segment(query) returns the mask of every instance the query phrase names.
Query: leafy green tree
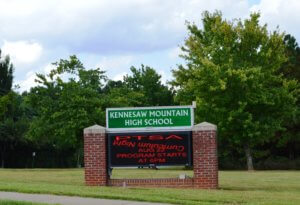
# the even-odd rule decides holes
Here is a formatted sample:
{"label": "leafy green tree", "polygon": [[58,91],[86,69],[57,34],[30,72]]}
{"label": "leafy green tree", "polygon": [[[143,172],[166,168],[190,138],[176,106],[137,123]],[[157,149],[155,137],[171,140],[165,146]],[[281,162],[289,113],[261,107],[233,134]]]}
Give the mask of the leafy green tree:
{"label": "leafy green tree", "polygon": [[102,94],[103,98],[105,101],[105,107],[130,107],[141,106],[143,105],[144,95],[142,92],[134,91],[133,90],[128,88],[125,83],[121,81],[117,81],[109,80],[106,85],[102,90]]}
{"label": "leafy green tree", "polygon": [[7,148],[7,144],[8,138],[7,133],[5,128],[7,123],[5,122],[8,116],[7,116],[10,106],[12,102],[12,93],[10,93],[12,87],[13,77],[13,66],[10,62],[9,56],[6,56],[3,60],[1,54],[1,49],[0,51],[0,120],[1,118],[0,125],[0,140],[1,144],[0,148],[1,152],[1,167],[4,167],[4,158],[5,152]]}
{"label": "leafy green tree", "polygon": [[[93,124],[105,124],[105,120],[104,103],[99,93],[106,77],[100,69],[93,69],[87,70],[76,56],[70,56],[69,60],[61,60],[55,63],[56,69],[52,70],[48,76],[37,74],[37,81],[39,85],[31,89],[27,99],[31,106],[35,108],[36,114],[31,123],[27,134],[28,138],[39,143],[52,145],[59,149],[77,149],[78,157],[82,146],[82,129]],[[62,79],[67,78],[67,80]]]}
{"label": "leafy green tree", "polygon": [[124,78],[124,82],[128,89],[132,90],[133,91],[141,93],[144,95],[144,99],[142,101],[142,105],[145,106],[151,106],[172,105],[173,103],[173,94],[171,90],[165,85],[162,84],[161,80],[161,76],[152,68],[148,66],[141,65],[141,68],[138,69],[132,66],[130,69],[132,73],[132,75],[126,75]]}
{"label": "leafy green tree", "polygon": [[0,116],[0,134],[1,168],[5,167],[5,156],[7,151],[14,150],[17,145],[23,145],[27,143],[25,137],[24,137],[28,127],[28,121],[23,104],[23,100],[22,96],[12,91],[9,92],[9,93],[1,98],[0,101],[5,99],[6,103],[6,108],[4,116]]}
{"label": "leafy green tree", "polygon": [[120,80],[116,81],[112,80],[108,80],[106,84],[102,90],[101,91],[101,92],[106,94],[110,92],[110,90],[117,88],[124,88],[125,86],[124,82]]}
{"label": "leafy green tree", "polygon": [[260,26],[259,21],[259,13],[250,14],[250,19],[229,21],[223,19],[221,12],[203,12],[203,29],[194,24],[188,24],[189,35],[182,49],[185,53],[183,57],[186,61],[186,66],[181,65],[173,72],[175,79],[172,84],[178,87],[177,100],[181,103],[186,103],[197,100],[196,121],[208,121],[217,124],[220,138],[220,143],[227,142],[244,151],[246,157],[248,170],[253,170],[253,155],[252,150],[257,146],[269,141],[274,135],[276,131],[283,129],[283,123],[286,119],[295,114],[295,107],[297,87],[297,82],[283,78],[278,72],[282,64],[286,61],[283,35],[277,31],[268,32],[267,25]]}
{"label": "leafy green tree", "polygon": [[12,87],[13,77],[13,66],[10,60],[9,56],[5,56],[4,59],[2,59],[1,54],[1,49],[0,52],[0,96],[4,96],[5,95],[10,91]]}
{"label": "leafy green tree", "polygon": [[12,149],[18,144],[25,142],[24,135],[28,125],[28,120],[27,122],[26,117],[24,114],[24,110],[22,106],[23,103],[22,96],[16,93],[12,90],[13,78],[13,69],[14,71],[13,65],[10,61],[9,56],[6,56],[2,61],[1,56],[1,50],[0,52],[0,147],[1,163],[1,167],[5,167],[5,155],[7,151]]}
{"label": "leafy green tree", "polygon": [[288,59],[287,60],[281,67],[280,72],[281,72],[285,75],[284,76],[290,79],[294,79],[298,80],[299,83],[300,79],[300,48],[295,38],[289,34],[288,34],[284,36],[284,43],[286,48],[285,51],[286,55]]}
{"label": "leafy green tree", "polygon": [[13,66],[10,60],[9,56],[5,56],[4,59],[2,59],[1,54],[1,49],[0,52],[0,117],[4,117],[7,113],[9,108],[8,106],[10,103],[12,94],[8,95],[12,88],[13,78]]}
{"label": "leafy green tree", "polygon": [[[297,108],[296,115],[291,117],[291,118],[286,120],[285,125],[286,131],[282,131],[277,135],[277,139],[278,147],[286,147],[289,154],[290,159],[295,159],[295,154],[300,148],[300,93],[298,93],[297,98]],[[285,52],[288,59],[281,67],[280,72],[288,79],[294,79],[300,82],[300,48],[295,38],[289,34],[284,36]]]}

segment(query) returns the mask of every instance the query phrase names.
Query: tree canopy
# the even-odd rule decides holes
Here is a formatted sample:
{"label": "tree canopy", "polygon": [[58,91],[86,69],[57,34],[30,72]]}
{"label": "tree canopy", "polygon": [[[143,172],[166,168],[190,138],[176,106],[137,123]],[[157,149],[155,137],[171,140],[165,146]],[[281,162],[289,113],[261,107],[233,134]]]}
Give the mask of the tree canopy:
{"label": "tree canopy", "polygon": [[67,60],[61,60],[55,63],[56,69],[52,70],[48,76],[37,74],[39,86],[34,87],[30,92],[27,99],[31,106],[35,108],[36,114],[33,118],[29,130],[27,134],[30,139],[37,140],[41,143],[46,143],[61,148],[78,148],[82,143],[82,129],[93,124],[105,124],[105,115],[103,106],[103,102],[99,94],[99,91],[103,85],[102,81],[106,78],[103,71],[99,69],[93,69],[87,70],[77,58],[76,56],[72,56]]}
{"label": "tree canopy", "polygon": [[133,91],[142,93],[144,96],[142,103],[143,106],[153,106],[172,105],[173,103],[173,94],[171,90],[165,85],[162,84],[161,79],[161,75],[158,74],[155,69],[152,68],[148,66],[141,65],[141,68],[138,69],[132,66],[130,69],[132,73],[132,75],[126,75],[124,78],[124,82],[127,88]]}
{"label": "tree canopy", "polygon": [[0,51],[0,96],[6,95],[11,89],[12,88],[13,76],[13,66],[10,60],[9,56],[5,56],[3,60],[3,58],[1,55],[1,49]]}
{"label": "tree canopy", "polygon": [[290,115],[295,115],[296,104],[297,81],[286,79],[278,73],[281,66],[287,59],[285,54],[284,35],[277,30],[269,32],[266,25],[260,26],[259,21],[260,13],[252,13],[249,19],[230,21],[223,19],[221,12],[203,12],[203,28],[199,28],[196,24],[187,24],[189,33],[182,50],[186,53],[182,56],[186,61],[186,66],[180,65],[177,70],[172,71],[175,77],[173,85],[178,87],[177,100],[182,103],[197,100],[197,108],[196,117],[198,121],[208,121],[218,125],[221,144],[229,141],[231,145],[245,151],[248,168],[253,170],[251,149],[256,145],[268,142],[274,135],[276,131],[283,129],[283,123]]}
{"label": "tree canopy", "polygon": [[1,167],[5,167],[5,159],[6,151],[14,147],[18,144],[25,142],[24,134],[25,134],[28,124],[23,105],[23,100],[21,96],[12,90],[13,78],[13,73],[14,69],[13,65],[10,61],[9,56],[5,56],[2,60],[0,49],[0,147],[1,163]]}

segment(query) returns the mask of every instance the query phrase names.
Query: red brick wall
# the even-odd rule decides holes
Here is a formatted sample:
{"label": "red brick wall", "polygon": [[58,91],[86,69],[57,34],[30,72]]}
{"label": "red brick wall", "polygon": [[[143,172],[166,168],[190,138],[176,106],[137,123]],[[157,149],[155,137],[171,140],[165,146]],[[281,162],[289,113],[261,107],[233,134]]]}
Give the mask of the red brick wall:
{"label": "red brick wall", "polygon": [[99,186],[103,186],[107,185],[108,176],[107,175],[106,154],[106,140],[105,133],[102,133],[98,134],[84,134],[84,153],[85,175],[85,179],[86,185],[94,186],[99,185]]}
{"label": "red brick wall", "polygon": [[218,170],[217,147],[217,142],[216,129],[205,129],[206,123],[204,127],[196,125],[192,132],[193,149],[194,178],[181,179],[177,178],[149,179],[109,179],[107,172],[107,156],[105,130],[101,133],[93,133],[93,130],[87,131],[84,135],[84,151],[85,173],[85,181],[87,185],[94,186],[96,185],[101,186],[123,186],[124,182],[128,186],[160,187],[197,188],[214,189],[218,188]]}
{"label": "red brick wall", "polygon": [[213,189],[218,188],[218,165],[217,150],[217,146],[216,131],[208,131],[203,130],[199,131],[193,131],[193,153],[194,175],[194,188],[208,188]]}
{"label": "red brick wall", "polygon": [[187,188],[193,188],[193,179],[191,178],[184,179],[174,178],[161,178],[159,179],[110,179],[109,181],[109,185],[112,186],[124,186],[124,182],[125,184],[125,186],[140,187],[168,187]]}

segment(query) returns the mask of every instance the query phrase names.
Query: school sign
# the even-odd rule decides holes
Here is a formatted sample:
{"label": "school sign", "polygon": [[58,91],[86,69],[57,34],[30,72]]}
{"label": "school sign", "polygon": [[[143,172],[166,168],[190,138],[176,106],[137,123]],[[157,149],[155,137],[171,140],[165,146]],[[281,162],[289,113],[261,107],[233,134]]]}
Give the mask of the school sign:
{"label": "school sign", "polygon": [[[130,186],[135,187],[139,186],[156,187],[207,188],[218,188],[218,167],[216,126],[206,122],[194,125],[194,116],[195,102],[191,106],[167,106],[147,107],[125,108],[106,108],[106,127],[95,125],[84,129],[84,150],[85,172],[85,181],[87,185],[94,186]],[[111,178],[112,170],[118,167],[148,167],[171,166],[193,166],[194,174],[192,178],[181,175],[175,178],[149,179],[115,179]]]}
{"label": "school sign", "polygon": [[133,108],[108,108],[106,111],[106,126],[108,131],[137,130],[149,130],[176,129],[183,130],[190,129],[193,125],[194,121],[193,106],[169,106],[167,107],[155,107]]}

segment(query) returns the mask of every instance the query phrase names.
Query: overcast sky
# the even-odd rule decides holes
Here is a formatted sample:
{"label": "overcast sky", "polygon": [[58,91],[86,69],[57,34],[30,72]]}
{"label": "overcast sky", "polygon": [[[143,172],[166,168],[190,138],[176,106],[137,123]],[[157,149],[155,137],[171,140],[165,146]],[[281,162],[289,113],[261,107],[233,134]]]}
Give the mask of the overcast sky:
{"label": "overcast sky", "polygon": [[178,46],[182,45],[187,33],[185,21],[194,22],[201,26],[201,13],[205,10],[221,10],[225,18],[229,19],[236,18],[247,18],[252,11],[260,11],[262,15],[262,23],[267,23],[270,29],[275,29],[278,25],[280,30],[293,35],[299,42],[300,36],[300,0],[294,0],[42,0],[0,0],[0,48],[4,54],[9,54],[15,67],[14,78],[14,83],[21,87],[19,91],[27,90],[34,85],[35,73],[47,73],[52,67],[51,63],[57,61],[62,58],[66,58],[70,55],[76,54],[88,69],[99,67],[106,72],[109,78],[116,80],[121,79],[124,74],[128,73],[131,65],[139,67],[142,63],[156,69],[158,73],[162,75],[163,81],[170,80],[172,76],[170,71],[183,61],[177,56],[180,52]]}

